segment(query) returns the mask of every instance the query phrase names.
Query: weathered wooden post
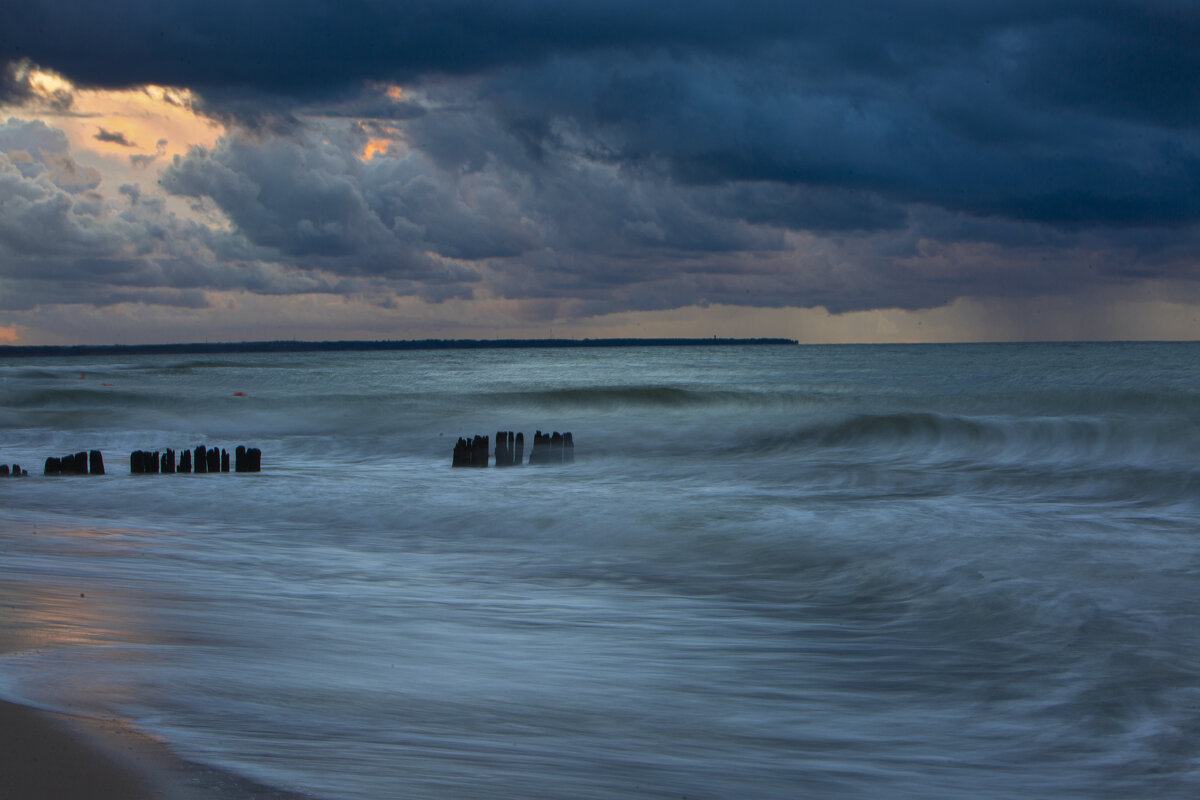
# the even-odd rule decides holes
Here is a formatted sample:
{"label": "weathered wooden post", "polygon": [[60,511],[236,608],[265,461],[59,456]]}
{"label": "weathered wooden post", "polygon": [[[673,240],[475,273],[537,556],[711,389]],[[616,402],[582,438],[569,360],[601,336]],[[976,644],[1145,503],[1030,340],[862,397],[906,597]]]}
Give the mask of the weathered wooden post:
{"label": "weathered wooden post", "polygon": [[261,471],[261,450],[258,448],[248,448],[246,452],[248,467],[246,471],[256,473]]}
{"label": "weathered wooden post", "polygon": [[89,470],[91,475],[101,475],[105,474],[102,453],[98,450],[91,450],[89,453]]}
{"label": "weathered wooden post", "polygon": [[489,466],[490,448],[489,437],[476,435],[473,440],[471,458],[471,466],[479,468],[485,468]]}
{"label": "weathered wooden post", "polygon": [[540,430],[535,432],[533,448],[530,459],[530,464],[545,465],[553,462],[553,457],[552,438],[551,434],[543,434]]}
{"label": "weathered wooden post", "polygon": [[524,437],[522,432],[518,432],[515,437],[515,447],[513,463],[514,466],[519,466],[523,464],[524,442]]}
{"label": "weathered wooden post", "polygon": [[230,472],[230,457],[228,452],[223,447],[220,452],[220,464],[221,472],[226,473]]}
{"label": "weathered wooden post", "polygon": [[520,462],[515,450],[516,442],[513,431],[498,431],[496,441],[496,467],[503,467],[512,466]]}
{"label": "weathered wooden post", "polygon": [[161,457],[160,466],[162,474],[174,474],[176,471],[176,455],[173,449],[167,447]]}
{"label": "weathered wooden post", "polygon": [[88,474],[88,454],[85,452],[79,452],[74,455],[74,474]]}
{"label": "weathered wooden post", "polygon": [[559,464],[563,463],[563,436],[556,431],[551,435],[549,464]]}
{"label": "weathered wooden post", "polygon": [[207,472],[212,473],[220,473],[220,454],[218,448],[214,447],[207,450],[206,459]]}
{"label": "weathered wooden post", "polygon": [[44,475],[56,475],[61,473],[61,462],[59,458],[55,457],[48,457],[45,462]]}
{"label": "weathered wooden post", "polygon": [[454,467],[469,467],[471,462],[470,455],[470,445],[464,437],[459,437],[454,447],[452,465]]}
{"label": "weathered wooden post", "polygon": [[194,454],[193,470],[197,474],[203,474],[207,472],[207,449],[202,445],[195,447]]}
{"label": "weathered wooden post", "polygon": [[130,453],[130,470],[131,474],[142,474],[145,472],[143,460],[143,451],[137,450]]}
{"label": "weathered wooden post", "polygon": [[497,431],[495,442],[495,467],[501,467],[506,466],[509,457],[507,450],[507,439],[504,431]]}
{"label": "weathered wooden post", "polygon": [[184,449],[180,454],[179,462],[177,471],[184,474],[191,473],[192,469],[192,455],[190,449]]}
{"label": "weathered wooden post", "polygon": [[144,469],[147,474],[158,474],[160,463],[160,453],[156,451],[144,453]]}
{"label": "weathered wooden post", "polygon": [[246,449],[244,445],[239,445],[235,447],[234,460],[234,472],[242,472],[246,471]]}

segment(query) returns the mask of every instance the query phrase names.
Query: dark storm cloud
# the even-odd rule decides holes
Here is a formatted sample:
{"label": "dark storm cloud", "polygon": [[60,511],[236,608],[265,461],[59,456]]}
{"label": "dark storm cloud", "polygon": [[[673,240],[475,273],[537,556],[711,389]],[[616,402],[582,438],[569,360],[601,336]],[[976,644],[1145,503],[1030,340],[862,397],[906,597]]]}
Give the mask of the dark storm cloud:
{"label": "dark storm cloud", "polygon": [[237,2],[233,0],[184,0],[167,4],[145,0],[117,0],[102,7],[85,0],[40,2],[32,1],[9,10],[0,56],[8,61],[23,58],[57,69],[87,85],[114,87],[153,82],[207,89],[253,87],[289,95],[316,93],[364,80],[411,79],[427,73],[465,74],[509,64],[534,62],[553,52],[670,45],[735,48],[807,28],[806,14],[795,14],[770,1],[750,0],[733,5],[672,0],[649,4],[625,0],[566,3],[544,0],[497,3],[486,0],[450,0],[414,3],[334,2]]}
{"label": "dark storm cloud", "polygon": [[943,70],[988,72],[1023,96],[1059,105],[1087,105],[1130,116],[1192,124],[1200,92],[1193,78],[1200,63],[1196,43],[1200,12],[1185,0],[1061,0],[1057,2],[924,0],[905,2],[780,3],[775,0],[708,2],[610,0],[564,3],[559,0],[448,0],[413,3],[334,2],[236,2],[232,0],[116,0],[101,5],[83,0],[28,0],[7,11],[0,58],[52,67],[87,85],[115,87],[152,82],[214,90],[257,90],[291,96],[326,92],[367,80],[412,80],[428,74],[468,75],[506,66],[535,64],[553,55],[668,52],[689,56],[742,56],[781,43],[787,48],[775,58],[781,80],[872,76],[902,83]]}
{"label": "dark storm cloud", "polygon": [[[442,298],[484,289],[501,296],[545,300],[548,314],[568,303],[588,312],[719,302],[761,305],[824,305],[835,311],[884,306],[923,307],[961,297],[1064,291],[1084,282],[1123,284],[1149,276],[1195,278],[1186,267],[1200,252],[1200,5],[1178,0],[1040,0],[783,3],[774,0],[686,3],[436,0],[418,3],[330,2],[34,2],[10,8],[0,40],[0,59],[55,68],[80,85],[108,87],[153,83],[193,88],[203,112],[257,131],[234,131],[213,147],[176,159],[162,176],[165,189],[223,211],[232,228],[177,230],[170,248],[194,247],[216,261],[259,266],[262,291],[291,290],[282,275],[301,275],[332,292],[382,279],[400,291]],[[360,157],[368,135],[396,140],[398,153],[364,162]],[[15,65],[4,90],[13,98],[29,97]],[[59,222],[85,217],[89,202],[80,195]],[[404,83],[404,101],[386,99],[382,83]],[[224,281],[209,265],[205,281]]]}
{"label": "dark storm cloud", "polygon": [[[952,210],[1060,225],[1188,224],[1200,218],[1200,145],[1195,134],[1200,118],[1200,7],[1184,2],[992,2],[700,3],[446,1],[414,4],[334,3],[21,3],[0,42],[0,56],[33,59],[87,85],[119,86],[151,81],[196,88],[208,113],[282,131],[297,130],[301,111],[410,120],[426,111],[417,103],[389,104],[359,93],[365,81],[435,81],[450,103],[481,103],[533,152],[560,146],[563,128],[581,132],[574,144],[588,156],[662,172],[678,183],[780,184],[830,190],[832,208],[812,208],[815,226],[895,225],[898,204],[931,203]],[[871,194],[860,222],[837,221],[854,195]],[[448,145],[424,141],[431,154],[444,159]]]}

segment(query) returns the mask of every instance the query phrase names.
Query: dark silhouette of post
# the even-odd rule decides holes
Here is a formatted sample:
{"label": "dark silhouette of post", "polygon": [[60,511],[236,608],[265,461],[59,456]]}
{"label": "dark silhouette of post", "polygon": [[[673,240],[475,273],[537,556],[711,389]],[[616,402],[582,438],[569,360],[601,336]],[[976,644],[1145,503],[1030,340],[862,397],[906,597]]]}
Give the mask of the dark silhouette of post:
{"label": "dark silhouette of post", "polygon": [[180,454],[178,468],[178,473],[190,474],[192,470],[192,454],[190,450],[184,449]]}
{"label": "dark silhouette of post", "polygon": [[471,466],[478,468],[485,468],[489,466],[489,457],[490,445],[488,437],[476,435],[472,443]]}
{"label": "dark silhouette of post", "polygon": [[509,465],[510,456],[507,444],[507,438],[505,432],[501,431],[497,431],[495,441],[495,467],[501,467]]}
{"label": "dark silhouette of post", "polygon": [[221,472],[226,473],[230,472],[230,457],[228,452],[223,447],[220,452],[220,464]]}
{"label": "dark silhouette of post", "polygon": [[524,446],[524,438],[523,433],[518,432],[515,437],[515,446],[513,460],[513,466],[521,466],[523,462]]}
{"label": "dark silhouette of post", "polygon": [[174,474],[176,471],[176,455],[174,449],[166,448],[162,455],[160,462],[160,466],[162,474]]}
{"label": "dark silhouette of post", "polygon": [[89,470],[91,475],[101,475],[105,474],[102,453],[98,450],[91,450],[89,453]]}
{"label": "dark silhouette of post", "polygon": [[194,458],[193,469],[196,474],[203,474],[207,472],[207,449],[202,445],[196,447],[194,451]]}
{"label": "dark silhouette of post", "polygon": [[533,449],[530,456],[529,464],[534,465],[543,465],[555,462],[555,452],[553,444],[553,438],[551,434],[544,434],[539,430],[534,433]]}
{"label": "dark silhouette of post", "polygon": [[469,467],[471,463],[471,452],[469,443],[462,437],[458,437],[457,441],[453,449],[452,458],[452,467]]}
{"label": "dark silhouette of post", "polygon": [[519,463],[518,457],[514,448],[516,442],[513,431],[498,431],[496,437],[496,467],[503,467],[512,466],[516,463]]}

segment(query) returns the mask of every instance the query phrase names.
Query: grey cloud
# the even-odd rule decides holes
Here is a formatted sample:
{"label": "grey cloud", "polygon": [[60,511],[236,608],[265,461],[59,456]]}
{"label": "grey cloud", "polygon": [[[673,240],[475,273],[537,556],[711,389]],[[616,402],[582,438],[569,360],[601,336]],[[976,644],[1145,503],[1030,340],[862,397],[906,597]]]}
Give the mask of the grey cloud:
{"label": "grey cloud", "polygon": [[[1121,283],[1130,277],[1117,260],[1101,259],[1099,269],[1080,267],[1085,252],[1100,253],[1121,246],[1122,264],[1149,263],[1150,253],[1119,244],[1117,233],[1136,229],[1067,228],[943,208],[936,204],[899,204],[878,191],[768,181],[679,182],[668,168],[634,167],[593,146],[578,129],[561,125],[532,150],[522,135],[483,110],[455,107],[429,112],[402,125],[401,134],[414,149],[404,158],[355,159],[365,135],[356,125],[317,124],[305,137],[229,137],[211,152],[195,151],[171,167],[163,184],[174,191],[211,198],[238,226],[217,251],[265,261],[284,260],[339,276],[388,276],[398,292],[432,297],[466,295],[475,283],[502,297],[546,300],[548,308],[594,312],[673,307],[708,302],[761,305],[822,305],[836,312],[889,305],[908,308],[936,306],[960,297],[1063,291],[1078,281]],[[479,265],[462,275],[395,268],[422,252]],[[333,250],[309,239],[306,233],[331,223],[343,237]],[[1197,252],[1194,238],[1180,231],[1177,237],[1182,252]],[[385,253],[392,261],[382,267],[374,260]]]}
{"label": "grey cloud", "polygon": [[136,144],[128,140],[124,133],[118,132],[110,131],[100,126],[93,138],[100,142],[116,144],[125,147],[135,147]]}
{"label": "grey cloud", "polygon": [[69,154],[69,147],[65,134],[39,121],[28,121],[11,118],[0,129],[0,150],[9,166],[25,179],[48,184],[70,193],[78,193],[93,189],[100,183],[100,175],[95,169],[79,165]]}
{"label": "grey cloud", "polygon": [[165,154],[168,140],[164,139],[159,139],[156,143],[155,154],[134,154],[129,157],[131,165],[138,168],[144,168],[155,162]]}
{"label": "grey cloud", "polygon": [[[346,138],[339,142],[277,137],[260,140],[235,135],[224,138],[212,152],[196,149],[173,163],[163,176],[163,188],[180,195],[210,198],[226,213],[249,245],[316,267],[329,260],[340,274],[384,274],[436,282],[459,280],[428,253],[448,258],[479,258],[520,254],[533,244],[503,191],[483,183],[472,187],[447,186],[419,154],[405,159],[374,159],[364,163],[356,157],[367,140],[342,126]],[[472,195],[471,202],[464,202],[459,189]]]}
{"label": "grey cloud", "polygon": [[41,123],[11,119],[0,127],[0,278],[6,287],[0,305],[9,310],[49,303],[87,302],[99,305],[132,302],[200,307],[204,290],[243,290],[266,294],[332,291],[332,282],[319,275],[301,272],[282,264],[247,260],[217,260],[210,245],[217,233],[194,222],[184,221],[165,211],[161,197],[147,196],[137,184],[124,184],[117,189],[124,201],[109,200],[94,190],[101,180],[73,160],[64,134]]}

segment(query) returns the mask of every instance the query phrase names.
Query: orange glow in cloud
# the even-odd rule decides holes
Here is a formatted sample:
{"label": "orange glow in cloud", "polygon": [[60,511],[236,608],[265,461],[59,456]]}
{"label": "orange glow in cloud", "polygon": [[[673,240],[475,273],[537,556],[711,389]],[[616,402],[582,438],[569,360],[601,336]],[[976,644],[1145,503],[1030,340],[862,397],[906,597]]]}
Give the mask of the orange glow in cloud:
{"label": "orange glow in cloud", "polygon": [[18,339],[17,329],[14,327],[6,327],[0,326],[0,343],[15,343]]}
{"label": "orange glow in cloud", "polygon": [[385,138],[373,138],[368,141],[361,156],[361,160],[366,161],[371,159],[380,154],[386,154],[389,148],[391,141]]}
{"label": "orange glow in cloud", "polygon": [[49,99],[62,92],[70,92],[74,88],[70,82],[55,73],[43,70],[27,65],[18,66],[17,80],[27,79],[30,87],[34,93],[44,98]]}
{"label": "orange glow in cloud", "polygon": [[[18,113],[25,118],[40,119],[68,135],[73,152],[86,151],[124,159],[132,154],[165,157],[184,154],[194,145],[211,147],[225,131],[224,126],[194,112],[198,100],[190,90],[150,85],[124,90],[103,90],[81,89],[55,73],[26,64],[17,78],[27,81],[37,100],[19,109],[6,109],[5,113]],[[114,134],[121,134],[133,147],[124,146],[116,142],[95,139],[100,128]],[[160,149],[159,142],[166,140]]]}
{"label": "orange glow in cloud", "polygon": [[399,103],[403,98],[403,88],[397,85],[390,85],[387,89],[385,93],[388,98]]}

